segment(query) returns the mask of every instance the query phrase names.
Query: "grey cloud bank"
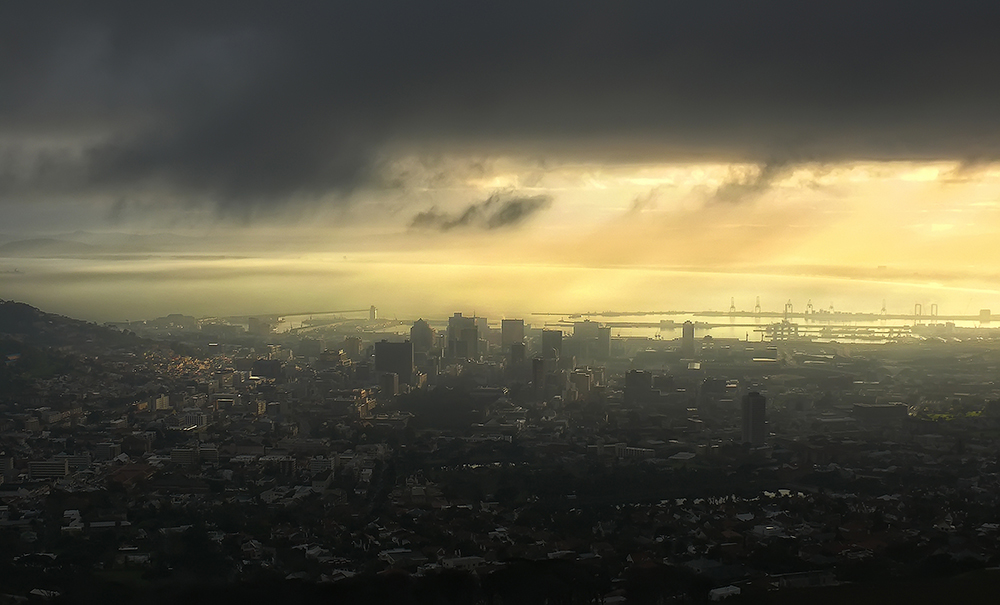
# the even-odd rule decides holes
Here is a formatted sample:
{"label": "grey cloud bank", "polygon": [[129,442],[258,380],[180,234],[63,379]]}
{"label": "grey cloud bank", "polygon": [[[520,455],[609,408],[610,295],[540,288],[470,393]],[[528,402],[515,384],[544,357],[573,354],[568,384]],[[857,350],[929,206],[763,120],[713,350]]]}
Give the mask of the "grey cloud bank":
{"label": "grey cloud bank", "polygon": [[803,157],[815,162],[858,159],[953,159],[979,161],[1000,157],[1000,5],[980,2],[841,2],[540,3],[394,2],[338,3],[235,2],[148,4],[120,2],[66,3],[5,3],[0,14],[0,193],[5,203],[69,196],[142,196],[216,205],[224,213],[296,200],[347,199],[356,188],[378,186],[380,161],[396,150],[466,150],[600,161],[661,160],[703,158],[759,162],[764,185],[774,169]]}

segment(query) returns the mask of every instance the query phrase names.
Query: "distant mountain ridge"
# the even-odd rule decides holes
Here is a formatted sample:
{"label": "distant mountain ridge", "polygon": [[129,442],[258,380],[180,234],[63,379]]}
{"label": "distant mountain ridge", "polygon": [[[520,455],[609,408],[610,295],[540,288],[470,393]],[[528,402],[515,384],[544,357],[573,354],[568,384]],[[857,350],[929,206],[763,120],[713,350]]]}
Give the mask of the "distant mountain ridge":
{"label": "distant mountain ridge", "polygon": [[48,238],[38,238],[32,239],[11,241],[0,245],[0,257],[36,257],[88,255],[103,252],[100,247],[79,242]]}
{"label": "distant mountain ridge", "polygon": [[9,233],[0,234],[0,257],[18,258],[74,257],[98,255],[143,254],[196,249],[206,240],[202,238],[164,233],[137,234],[133,233],[94,233],[82,231],[76,231],[69,233],[54,234],[43,237],[21,238]]}

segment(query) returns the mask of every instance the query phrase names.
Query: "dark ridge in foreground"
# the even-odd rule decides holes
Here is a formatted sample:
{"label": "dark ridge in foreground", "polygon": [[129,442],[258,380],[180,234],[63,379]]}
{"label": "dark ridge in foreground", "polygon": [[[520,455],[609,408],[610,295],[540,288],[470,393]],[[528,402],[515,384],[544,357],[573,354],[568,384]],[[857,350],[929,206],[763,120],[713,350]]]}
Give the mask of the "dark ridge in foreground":
{"label": "dark ridge in foreground", "polygon": [[13,301],[0,300],[0,339],[13,340],[36,347],[78,348],[82,350],[100,347],[121,347],[135,345],[146,341],[129,332],[123,332],[93,323],[45,312],[25,303]]}

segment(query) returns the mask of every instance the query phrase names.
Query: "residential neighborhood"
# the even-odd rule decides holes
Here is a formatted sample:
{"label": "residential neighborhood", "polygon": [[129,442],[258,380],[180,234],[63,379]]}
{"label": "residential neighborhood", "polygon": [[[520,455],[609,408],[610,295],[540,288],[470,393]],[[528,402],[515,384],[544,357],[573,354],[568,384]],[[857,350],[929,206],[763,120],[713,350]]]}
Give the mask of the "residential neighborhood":
{"label": "residential neighborhood", "polygon": [[[314,337],[232,330],[228,342],[197,322],[142,331],[77,322],[6,301],[0,307],[5,355],[0,421],[3,480],[0,490],[1,603],[59,599],[79,603],[98,594],[126,600],[163,586],[247,585],[267,581],[317,587],[341,602],[650,603],[799,598],[803,592],[943,579],[987,571],[1000,563],[1000,477],[996,436],[1000,432],[999,343],[988,330],[969,338],[928,338],[881,344],[707,339],[697,342],[611,338],[605,350],[588,348],[586,336],[567,334],[558,351],[539,350],[550,329],[527,331],[504,351],[502,331],[488,326],[433,338],[428,348],[413,354],[417,334],[330,333],[320,348]],[[382,342],[405,343],[407,383],[388,370]],[[766,399],[766,419],[752,419],[751,397]],[[750,424],[762,422],[765,436],[758,442]],[[478,352],[448,353],[473,342]]]}

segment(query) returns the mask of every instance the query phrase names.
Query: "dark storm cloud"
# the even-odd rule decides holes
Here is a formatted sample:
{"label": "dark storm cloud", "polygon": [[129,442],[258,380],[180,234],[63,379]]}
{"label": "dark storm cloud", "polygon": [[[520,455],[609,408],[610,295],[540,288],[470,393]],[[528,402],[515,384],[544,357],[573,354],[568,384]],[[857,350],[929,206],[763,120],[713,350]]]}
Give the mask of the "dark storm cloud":
{"label": "dark storm cloud", "polygon": [[1000,158],[1000,4],[987,2],[761,0],[753,2],[628,3],[316,2],[7,2],[0,9],[0,188],[5,198],[64,193],[160,192],[231,207],[317,197],[382,182],[375,171],[392,150],[453,150],[606,161],[710,158],[767,164],[774,157],[809,157],[816,160]]}
{"label": "dark storm cloud", "polygon": [[472,204],[459,212],[451,213],[434,208],[419,213],[411,220],[411,228],[449,231],[458,228],[473,228],[491,230],[520,225],[532,215],[548,207],[551,203],[551,198],[545,195],[527,196],[506,196],[499,193],[495,193],[483,201]]}

